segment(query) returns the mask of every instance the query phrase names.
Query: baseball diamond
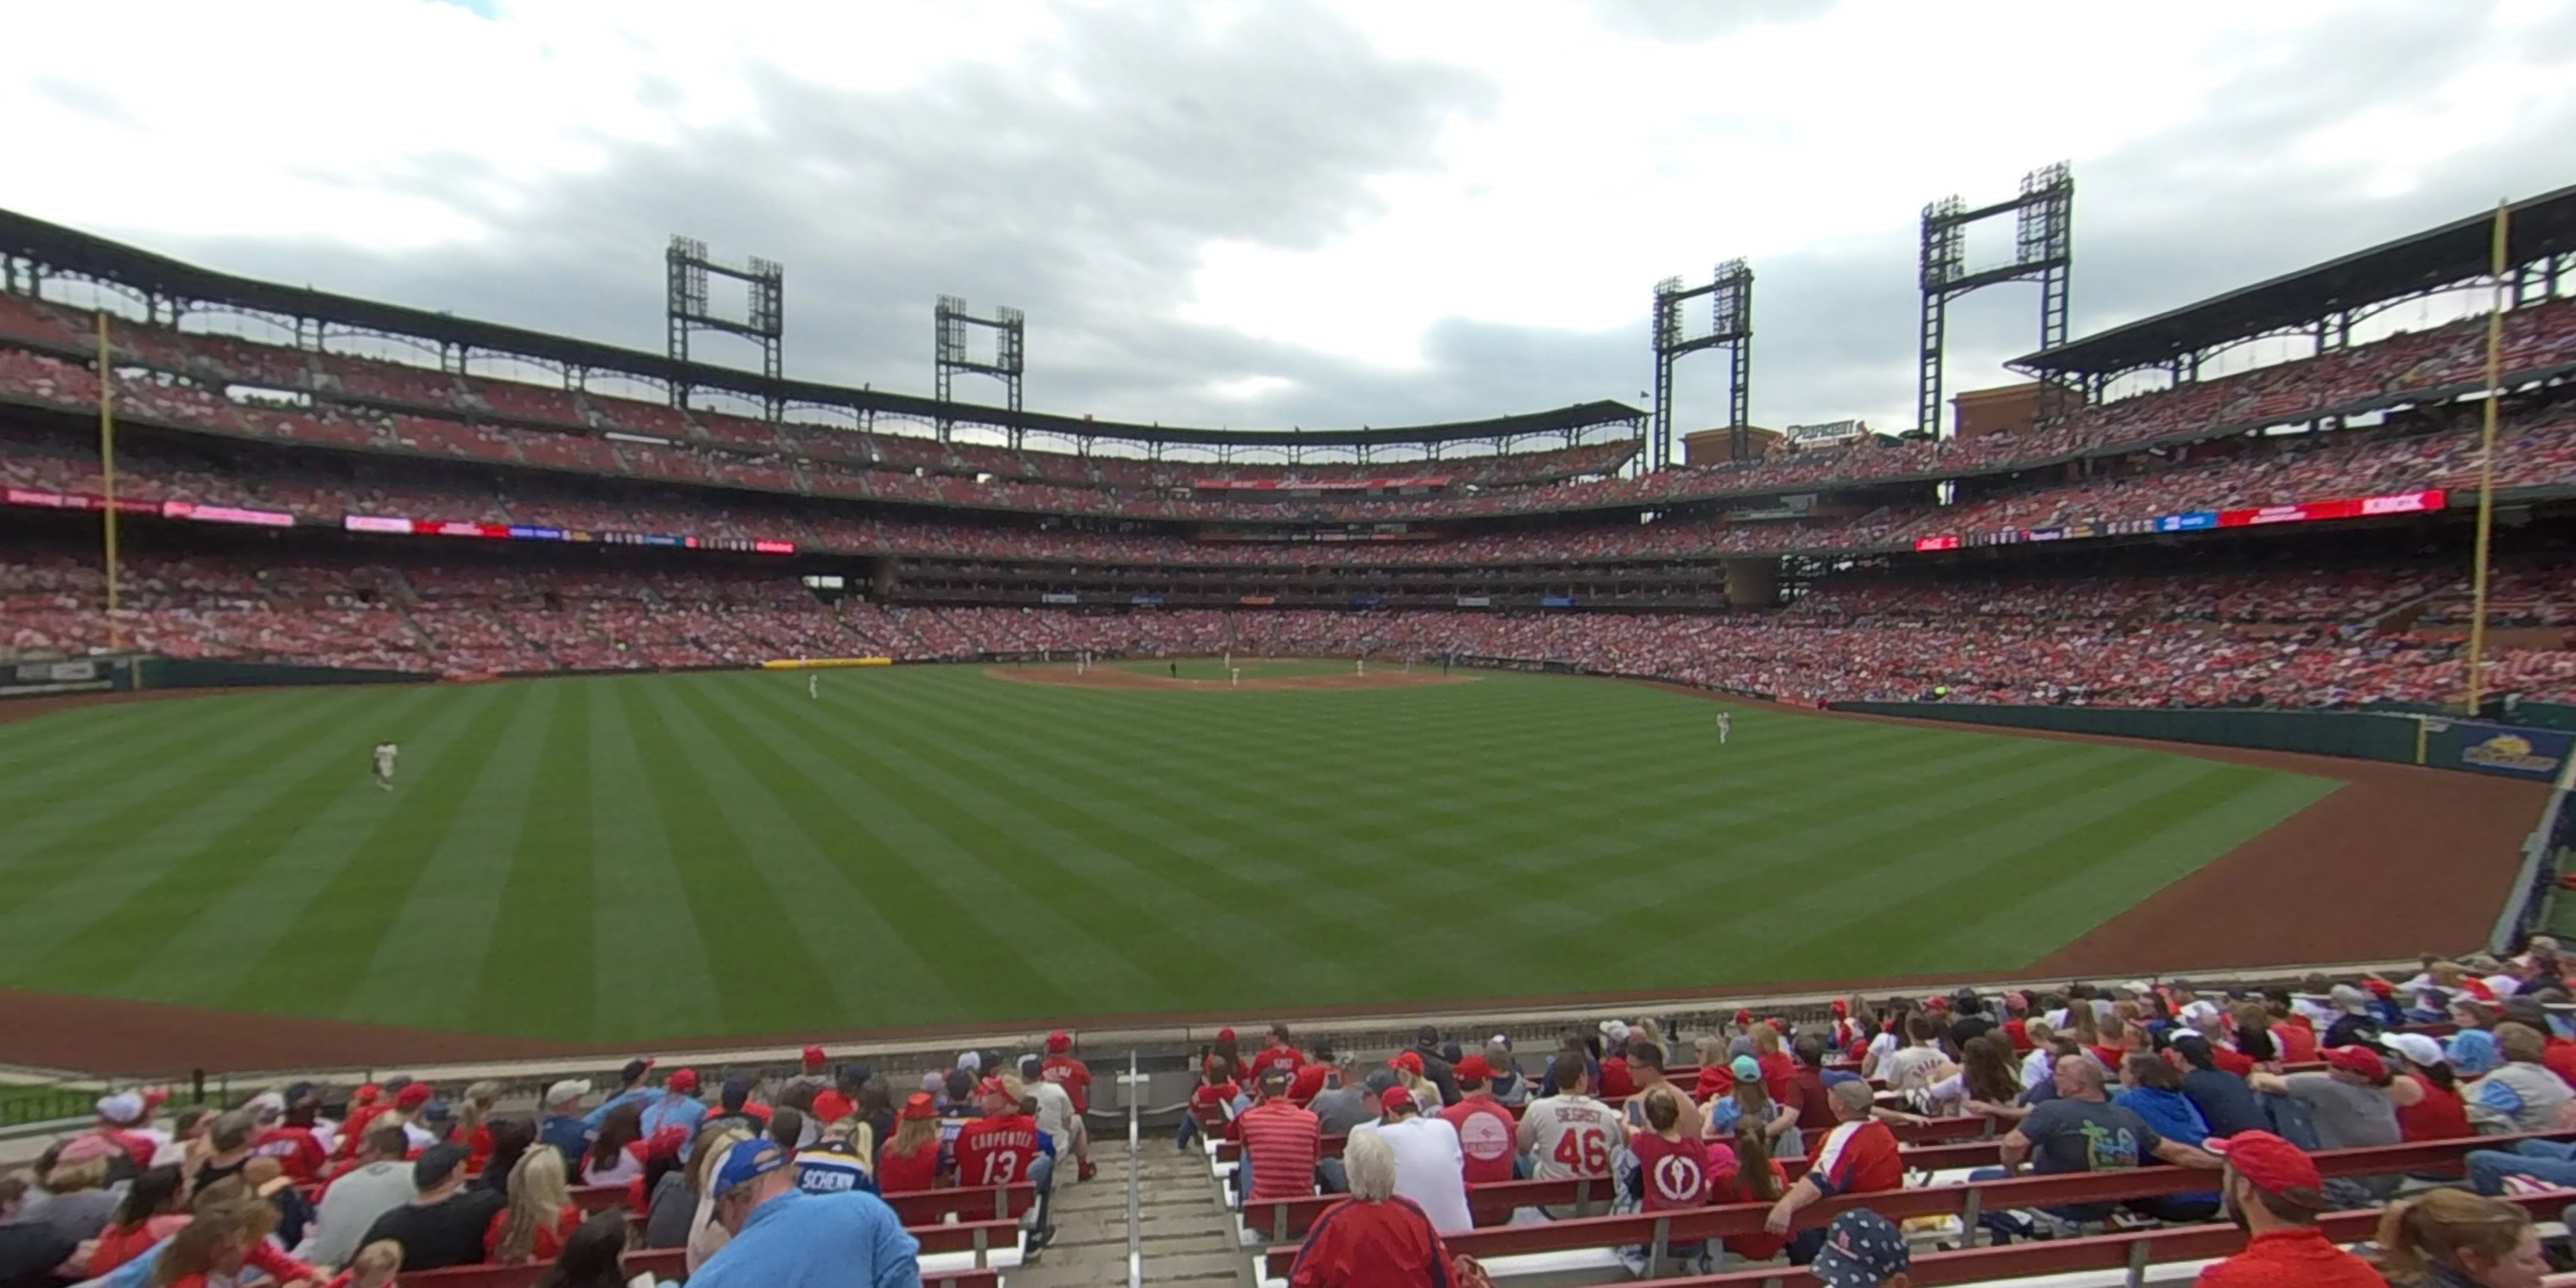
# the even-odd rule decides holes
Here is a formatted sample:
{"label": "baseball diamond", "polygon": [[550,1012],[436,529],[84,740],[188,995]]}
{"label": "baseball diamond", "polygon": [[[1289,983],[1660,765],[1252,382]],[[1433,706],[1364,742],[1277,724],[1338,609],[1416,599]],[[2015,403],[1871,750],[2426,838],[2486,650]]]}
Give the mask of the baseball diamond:
{"label": "baseball diamond", "polygon": [[[2152,915],[2165,958],[2318,961],[2414,936],[2474,938],[2499,901],[2539,787],[2339,760],[2005,735],[1727,701],[1736,733],[1720,747],[1704,695],[1614,680],[1493,672],[1442,685],[1434,667],[1238,659],[1277,689],[1209,689],[1216,659],[1096,664],[1120,684],[1079,683],[1070,666],[908,667],[829,674],[811,701],[803,674],[746,672],[281,691],[77,707],[0,725],[0,793],[13,878],[0,892],[6,987],[533,1040],[560,1047],[778,1033],[1270,1008],[1315,1011],[1841,978],[2131,968],[2119,927]],[[2171,909],[2157,899],[2215,861],[2262,864],[2332,902],[2324,873],[2402,868],[2431,833],[2457,840],[2449,900],[2356,915],[2320,937],[2268,932],[2266,909],[2231,899]],[[366,759],[379,740],[402,748],[396,788],[377,790]]]}

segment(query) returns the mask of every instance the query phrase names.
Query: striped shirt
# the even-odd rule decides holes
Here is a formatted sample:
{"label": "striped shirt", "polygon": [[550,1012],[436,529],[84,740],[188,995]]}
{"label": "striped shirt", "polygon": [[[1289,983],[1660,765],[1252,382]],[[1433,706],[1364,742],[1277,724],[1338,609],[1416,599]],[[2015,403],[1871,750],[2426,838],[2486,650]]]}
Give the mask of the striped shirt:
{"label": "striped shirt", "polygon": [[1320,1131],[1318,1115],[1282,1099],[1260,1102],[1239,1115],[1234,1123],[1243,1145],[1250,1181],[1245,1197],[1252,1202],[1302,1197],[1314,1193],[1313,1176],[1320,1148]]}

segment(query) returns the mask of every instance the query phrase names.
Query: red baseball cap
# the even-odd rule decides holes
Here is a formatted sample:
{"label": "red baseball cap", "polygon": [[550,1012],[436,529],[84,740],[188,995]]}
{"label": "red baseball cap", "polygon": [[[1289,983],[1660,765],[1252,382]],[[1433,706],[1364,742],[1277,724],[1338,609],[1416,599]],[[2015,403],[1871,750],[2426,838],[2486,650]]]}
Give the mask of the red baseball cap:
{"label": "red baseball cap", "polygon": [[827,1061],[826,1051],[820,1045],[810,1045],[802,1051],[803,1066],[808,1070],[820,1069]]}
{"label": "red baseball cap", "polygon": [[693,1069],[682,1068],[672,1072],[666,1079],[665,1086],[667,1091],[684,1094],[694,1092],[698,1086],[698,1076]]}
{"label": "red baseball cap", "polygon": [[2322,1179],[2310,1155],[2273,1133],[2250,1129],[2225,1138],[2212,1137],[2203,1141],[2203,1148],[2225,1160],[2259,1189],[2275,1193],[2290,1189],[2322,1190]]}
{"label": "red baseball cap", "polygon": [[1734,1013],[1733,1022],[1739,1026],[1749,1026],[1754,1018],[1753,1013],[1748,1009],[1740,1009]]}
{"label": "red baseball cap", "polygon": [[1406,1088],[1400,1086],[1387,1089],[1382,1095],[1380,1102],[1382,1110],[1392,1110],[1400,1108],[1419,1108],[1411,1092]]}
{"label": "red baseball cap", "polygon": [[1454,1066],[1454,1076],[1463,1081],[1473,1080],[1479,1081],[1489,1078],[1492,1074],[1491,1066],[1481,1054],[1468,1054]]}
{"label": "red baseball cap", "polygon": [[901,1118],[909,1120],[928,1120],[936,1117],[936,1109],[933,1097],[928,1092],[914,1092],[907,1098],[899,1114]]}
{"label": "red baseball cap", "polygon": [[1222,1027],[1216,1033],[1215,1040],[1219,1042],[1227,1042],[1235,1040],[1236,1036],[1235,1030],[1230,1027]]}
{"label": "red baseball cap", "polygon": [[2376,1081],[2388,1077],[2385,1063],[2378,1051],[2357,1044],[2324,1049],[2322,1055],[2323,1061],[2331,1068],[2352,1072]]}
{"label": "red baseball cap", "polygon": [[1070,1046],[1070,1037],[1065,1031],[1059,1030],[1051,1033],[1046,1040],[1045,1046],[1048,1052],[1058,1054],[1068,1051]]}
{"label": "red baseball cap", "polygon": [[434,1090],[429,1084],[416,1082],[405,1086],[397,1095],[395,1103],[399,1108],[406,1110],[417,1108],[427,1103],[433,1098]]}
{"label": "red baseball cap", "polygon": [[1834,998],[1830,1004],[1831,1013],[1838,1017],[1846,1017],[1849,1012],[1849,1004],[1847,1000],[1842,998]]}
{"label": "red baseball cap", "polygon": [[378,1085],[372,1082],[363,1084],[356,1088],[352,1095],[352,1103],[359,1105],[371,1104],[380,1096],[381,1091]]}
{"label": "red baseball cap", "polygon": [[1009,1093],[999,1077],[990,1077],[982,1080],[978,1085],[978,1094],[985,1097],[1007,1097]]}
{"label": "red baseball cap", "polygon": [[1390,1067],[1403,1070],[1417,1076],[1423,1076],[1425,1067],[1419,1052],[1405,1051],[1390,1059],[1388,1063]]}

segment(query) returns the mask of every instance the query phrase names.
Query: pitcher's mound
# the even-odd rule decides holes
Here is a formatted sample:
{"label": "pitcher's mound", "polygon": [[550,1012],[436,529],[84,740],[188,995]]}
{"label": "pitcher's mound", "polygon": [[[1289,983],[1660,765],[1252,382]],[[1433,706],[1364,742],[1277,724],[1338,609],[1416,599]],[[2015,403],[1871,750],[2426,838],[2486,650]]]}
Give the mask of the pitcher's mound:
{"label": "pitcher's mound", "polygon": [[1382,669],[1372,666],[1364,675],[1348,671],[1317,673],[1261,675],[1252,673],[1261,665],[1253,661],[1238,684],[1222,678],[1175,678],[1162,671],[1133,669],[1117,664],[1095,665],[1079,673],[1071,663],[984,667],[984,675],[1009,682],[1132,690],[1197,691],[1309,691],[1400,688],[1472,682],[1482,677],[1465,673],[1443,675],[1435,668],[1404,672],[1399,664]]}

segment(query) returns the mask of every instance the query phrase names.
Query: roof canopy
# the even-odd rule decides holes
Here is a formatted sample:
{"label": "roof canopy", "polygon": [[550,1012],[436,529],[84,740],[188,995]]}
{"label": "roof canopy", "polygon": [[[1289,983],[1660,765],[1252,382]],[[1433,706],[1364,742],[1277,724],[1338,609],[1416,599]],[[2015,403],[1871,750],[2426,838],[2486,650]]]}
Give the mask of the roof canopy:
{"label": "roof canopy", "polygon": [[[2161,363],[2205,349],[2313,322],[2346,310],[2406,297],[2475,279],[2489,270],[2494,213],[2490,210],[2173,310],[2014,359],[2007,365],[2029,374],[2111,375]],[[2519,265],[2576,248],[2576,185],[2513,203],[2509,233],[2508,262]]]}
{"label": "roof canopy", "polygon": [[544,360],[765,400],[823,404],[879,413],[1068,436],[1201,445],[1348,447],[1488,439],[1568,431],[1641,420],[1644,413],[1615,401],[1595,401],[1555,410],[1460,422],[1385,428],[1306,430],[1239,430],[1151,425],[1038,413],[790,379],[774,383],[755,373],[699,363],[676,363],[669,356],[219,272],[0,208],[0,251],[30,258],[50,269],[113,281],[152,294],[460,345],[479,351]]}

